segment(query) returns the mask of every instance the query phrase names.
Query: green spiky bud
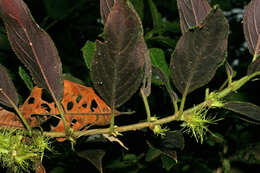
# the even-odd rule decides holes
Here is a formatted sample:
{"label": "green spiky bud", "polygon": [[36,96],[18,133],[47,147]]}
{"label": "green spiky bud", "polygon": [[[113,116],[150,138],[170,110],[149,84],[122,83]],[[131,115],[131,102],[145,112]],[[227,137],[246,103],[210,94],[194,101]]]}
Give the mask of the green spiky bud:
{"label": "green spiky bud", "polygon": [[208,125],[211,124],[216,124],[216,122],[222,120],[222,118],[218,119],[215,118],[217,117],[211,117],[207,116],[208,108],[204,107],[199,110],[196,110],[188,114],[189,115],[182,116],[182,120],[184,121],[181,126],[183,127],[183,132],[191,135],[194,136],[197,142],[203,143],[205,134],[208,132],[213,135],[215,135],[208,129]]}
{"label": "green spiky bud", "polygon": [[32,137],[28,137],[23,130],[13,130],[1,129],[0,132],[0,160],[2,164],[3,167],[6,167],[11,170],[15,173],[20,172],[29,172],[34,169],[34,162],[37,160],[42,160],[44,153],[45,149],[50,150],[50,145],[49,138],[45,137],[40,134],[34,135]]}

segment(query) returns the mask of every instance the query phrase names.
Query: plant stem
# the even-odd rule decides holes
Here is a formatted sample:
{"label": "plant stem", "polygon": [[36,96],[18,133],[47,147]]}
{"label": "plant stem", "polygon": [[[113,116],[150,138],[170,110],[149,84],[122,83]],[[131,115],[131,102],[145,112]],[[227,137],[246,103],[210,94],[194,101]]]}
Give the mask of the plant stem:
{"label": "plant stem", "polygon": [[113,115],[111,115],[110,124],[109,133],[112,134],[114,133],[115,119],[115,114],[114,107],[110,110],[112,110],[111,114]]}
{"label": "plant stem", "polygon": [[[123,126],[117,127],[117,132],[133,131],[144,128],[162,124],[170,123],[170,122],[178,120],[180,115],[177,111],[177,113],[167,116],[167,117],[156,120],[157,121],[139,123]],[[246,76],[236,81],[233,81],[231,87],[228,87],[225,89],[216,93],[217,97],[219,99],[224,97],[228,95],[228,94],[237,90],[247,82],[257,75],[260,75],[260,71],[248,76]],[[104,128],[102,129],[93,129],[85,131],[78,131],[73,133],[74,137],[78,138],[78,137],[87,135],[102,134],[110,133],[111,132],[110,128]],[[190,116],[193,111],[199,110],[206,105],[207,105],[213,101],[209,99],[197,105],[182,112],[182,116]],[[63,132],[44,132],[43,135],[51,137],[64,137],[66,134]],[[182,105],[184,105],[185,99],[182,99]]]}
{"label": "plant stem", "polygon": [[[176,120],[176,116],[175,116],[172,115],[165,118],[160,119],[152,122],[148,122],[138,123],[130,125],[122,126],[116,128],[118,132],[123,132],[128,131],[141,129],[147,127],[148,127],[159,124],[163,124],[171,122],[174,120]],[[73,133],[74,137],[78,138],[78,137],[87,135],[102,134],[106,134],[110,133],[110,128],[105,128],[103,129],[93,129],[85,131],[78,131]],[[44,132],[43,135],[51,137],[64,137],[64,132]]]}
{"label": "plant stem", "polygon": [[175,115],[178,111],[178,106],[177,101],[173,101],[174,111]]}
{"label": "plant stem", "polygon": [[222,84],[218,90],[220,90],[224,89],[224,88],[227,84],[228,83],[228,79],[227,78],[223,84]]}
{"label": "plant stem", "polygon": [[188,88],[187,86],[183,94],[180,106],[178,118],[181,118],[184,108],[185,102],[186,102],[187,92],[187,88]]}
{"label": "plant stem", "polygon": [[2,89],[0,89],[0,91],[2,94],[8,101],[12,106],[18,115],[19,117],[22,121],[28,131],[29,136],[33,135],[32,134],[31,128],[28,123],[27,121],[23,116],[19,110],[19,109],[16,105]]}
{"label": "plant stem", "polygon": [[59,113],[60,113],[62,121],[63,121],[65,129],[65,132],[68,136],[69,130],[69,128],[67,124],[67,120],[66,122],[64,111],[63,112],[61,104],[57,101],[55,97],[53,97],[54,100],[57,107]]}
{"label": "plant stem", "polygon": [[150,122],[151,120],[151,114],[148,101],[147,98],[144,93],[142,88],[141,87],[140,91],[142,98],[142,99],[144,103],[147,117],[147,121]]}

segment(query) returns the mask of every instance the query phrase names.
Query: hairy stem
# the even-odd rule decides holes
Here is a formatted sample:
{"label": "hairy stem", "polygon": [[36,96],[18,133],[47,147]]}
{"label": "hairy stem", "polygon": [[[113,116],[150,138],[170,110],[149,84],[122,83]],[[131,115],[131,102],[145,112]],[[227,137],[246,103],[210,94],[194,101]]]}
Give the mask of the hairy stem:
{"label": "hairy stem", "polygon": [[[117,127],[117,132],[133,131],[144,128],[162,124],[170,123],[170,122],[178,120],[179,118],[178,112],[174,114],[151,122],[145,122],[139,123],[123,126]],[[216,93],[217,98],[222,98],[235,91],[236,91],[254,77],[258,75],[260,75],[260,71],[249,76],[246,76],[236,81],[232,82],[232,85],[228,87],[223,90]],[[93,129],[85,131],[78,131],[73,133],[73,137],[77,138],[81,136],[91,135],[98,134],[103,134],[110,133],[110,128],[104,128],[102,129]],[[201,110],[206,105],[210,105],[212,102],[211,98],[195,106],[184,111],[183,110],[182,116],[190,116],[192,112],[196,111],[197,110]],[[66,134],[63,132],[44,132],[43,135],[51,137],[65,137]],[[184,101],[182,101],[184,106],[185,99]]]}
{"label": "hairy stem", "polygon": [[113,107],[112,109],[112,113],[110,121],[110,124],[109,133],[112,134],[114,133],[115,121],[115,112]]}

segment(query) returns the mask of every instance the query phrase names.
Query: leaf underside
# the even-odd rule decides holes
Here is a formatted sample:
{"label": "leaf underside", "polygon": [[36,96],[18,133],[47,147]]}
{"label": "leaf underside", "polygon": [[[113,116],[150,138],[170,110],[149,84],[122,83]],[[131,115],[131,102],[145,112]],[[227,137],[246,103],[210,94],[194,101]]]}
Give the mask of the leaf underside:
{"label": "leaf underside", "polygon": [[260,71],[260,58],[258,58],[248,66],[248,69],[247,74],[250,75],[258,71]]}
{"label": "leaf underside", "polygon": [[228,110],[241,114],[253,120],[258,121],[260,122],[260,107],[254,104],[246,102],[240,102],[236,101],[238,102],[229,102],[225,103],[224,107],[222,107]]}
{"label": "leaf underside", "polygon": [[12,105],[8,102],[7,98],[1,93],[4,92],[17,106],[18,104],[18,96],[15,88],[13,83],[9,77],[7,72],[4,67],[0,64],[0,90],[1,88],[0,95],[0,104],[2,104],[8,107],[12,107]]}
{"label": "leaf underside", "polygon": [[220,64],[222,64],[226,56],[227,42],[229,27],[228,23],[220,9],[216,8],[217,9],[212,9],[201,25],[201,27],[197,27],[192,30],[187,31],[180,39],[177,44],[175,51],[172,56],[170,65],[171,75],[173,82],[178,90],[183,94],[184,92],[189,93],[201,87],[209,82],[213,77],[216,71]]}
{"label": "leaf underside", "polygon": [[260,12],[259,7],[260,9],[260,1],[258,0],[252,0],[246,7],[244,11],[243,22],[243,26],[245,38],[248,46],[249,51],[254,57],[258,57],[260,53]]}
{"label": "leaf underside", "polygon": [[105,24],[108,16],[114,4],[114,1],[116,0],[100,0],[100,11],[101,17],[102,19],[104,24]]}
{"label": "leaf underside", "polygon": [[61,100],[63,95],[63,81],[61,76],[62,72],[62,67],[60,59],[56,48],[53,42],[47,33],[40,28],[35,22],[32,17],[28,8],[25,3],[21,0],[0,0],[0,13],[5,25],[5,26],[11,46],[19,59],[23,62],[30,72],[36,84],[40,87],[46,89],[55,96],[57,100]]}
{"label": "leaf underside", "polygon": [[145,59],[147,49],[143,37],[143,32],[141,22],[133,8],[124,0],[118,0],[114,5],[107,19],[104,30],[104,43],[98,41],[96,45],[96,50],[93,58],[91,75],[95,88],[104,99],[106,102],[112,109],[118,107],[127,101],[137,90],[142,82]]}
{"label": "leaf underside", "polygon": [[178,0],[177,3],[179,11],[180,20],[181,30],[183,35],[190,27],[193,27],[201,23],[205,18],[209,12],[211,8],[207,0]]}
{"label": "leaf underside", "polygon": [[152,66],[150,57],[148,49],[143,40],[144,46],[144,55],[145,59],[144,68],[144,75],[143,80],[142,84],[143,82],[142,88],[146,97],[148,97],[150,95],[151,91],[151,87],[152,73]]}

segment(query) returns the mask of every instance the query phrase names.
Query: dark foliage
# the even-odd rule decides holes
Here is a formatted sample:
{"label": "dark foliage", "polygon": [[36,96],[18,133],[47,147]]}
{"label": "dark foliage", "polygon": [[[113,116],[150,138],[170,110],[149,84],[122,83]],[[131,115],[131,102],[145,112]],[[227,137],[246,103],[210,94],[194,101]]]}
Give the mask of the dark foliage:
{"label": "dark foliage", "polygon": [[[259,134],[260,126],[242,121],[237,113],[216,109],[208,113],[226,119],[208,128],[217,136],[208,136],[203,144],[196,143],[195,139],[184,134],[185,147],[182,151],[183,144],[178,142],[156,137],[147,129],[135,132],[126,132],[119,139],[130,149],[127,151],[115,143],[105,143],[102,138],[97,142],[89,142],[89,137],[83,137],[78,140],[75,148],[76,152],[72,150],[69,142],[53,142],[54,149],[57,153],[47,153],[43,160],[43,164],[47,172],[53,173],[70,172],[78,172],[82,170],[86,172],[98,172],[95,166],[85,159],[90,157],[83,154],[89,153],[93,154],[93,150],[88,151],[85,149],[93,149],[102,155],[103,170],[105,173],[124,172],[177,172],[207,173],[215,171],[219,168],[223,170],[238,170],[242,172],[252,172],[260,169],[259,148]],[[89,70],[86,68],[81,50],[87,40],[94,41],[98,39],[105,42],[107,38],[106,33],[110,30],[105,30],[104,35],[102,19],[107,18],[100,16],[99,0],[79,0],[75,1],[65,0],[49,0],[33,1],[25,0],[37,23],[52,37],[60,55],[63,67],[63,73],[70,74],[83,81],[88,86],[100,85],[99,81],[114,82],[109,79],[96,79],[92,84]],[[184,24],[180,26],[176,0],[159,1],[143,0],[131,0],[142,21],[145,39],[148,48],[158,48],[164,51],[164,61],[169,64],[174,49],[185,28]],[[210,5],[219,4],[219,8],[223,10],[230,24],[230,32],[228,46],[227,60],[235,73],[235,78],[250,74],[259,70],[259,58],[251,65],[251,54],[255,53],[255,45],[249,45],[250,54],[244,45],[245,41],[243,33],[242,18],[244,6],[248,4],[250,0],[212,0]],[[7,40],[7,36],[4,26],[4,22],[0,24],[0,63],[9,69],[12,78],[23,102],[30,92],[17,73],[19,66],[24,66],[18,61],[13,63],[16,58]],[[244,102],[250,102],[255,104],[244,104],[245,109],[254,110],[256,105],[260,106],[258,94],[259,90],[259,81],[254,81],[240,89],[238,93],[233,93],[226,97],[226,101],[241,101],[237,103],[230,103],[227,107],[231,110],[243,114],[244,110],[239,103]],[[153,79],[152,94],[148,98],[153,115],[169,115],[173,113],[171,99],[165,88],[157,81],[159,85],[155,84],[156,79]],[[116,119],[116,124],[123,125],[137,122],[146,118],[143,103],[138,93],[131,92],[132,98],[119,108],[120,111],[136,110],[137,114],[121,116]],[[153,145],[154,149],[148,143],[152,144],[173,142],[179,146],[176,150],[178,163],[166,154],[162,154],[159,145]],[[216,76],[208,83],[207,87],[217,90],[221,85],[226,74],[225,68],[221,67],[217,71]],[[203,100],[205,88],[194,88],[198,89],[190,94],[186,102],[188,108]],[[181,129],[179,122],[166,125],[177,132]],[[105,51],[108,46],[98,42],[97,51]],[[252,112],[253,119],[258,119],[259,108]],[[52,47],[54,59],[58,62],[56,50]],[[50,40],[44,33],[40,31],[44,39]],[[168,88],[167,74],[163,77]],[[101,94],[109,102],[108,94]],[[196,28],[192,32],[204,32]],[[184,90],[177,87],[172,89],[183,91]],[[37,50],[42,51],[39,43]],[[25,40],[26,44],[28,49],[29,41]],[[56,72],[61,74],[61,67]],[[183,140],[182,136],[178,135],[179,140]],[[141,79],[136,83],[140,86]],[[103,150],[107,152],[103,157]],[[104,3],[108,0],[100,0]],[[247,11],[253,14],[253,10]],[[215,64],[221,63],[222,59]],[[19,58],[26,58],[25,55]],[[172,97],[176,98],[174,93]]]}

